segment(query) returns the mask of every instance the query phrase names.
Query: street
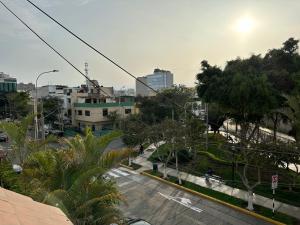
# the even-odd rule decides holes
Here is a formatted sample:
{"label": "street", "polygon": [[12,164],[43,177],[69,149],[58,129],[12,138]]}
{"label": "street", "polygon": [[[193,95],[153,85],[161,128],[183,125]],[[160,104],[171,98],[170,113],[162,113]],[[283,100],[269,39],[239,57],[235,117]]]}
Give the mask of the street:
{"label": "street", "polygon": [[109,170],[108,175],[115,180],[121,193],[123,194],[126,200],[126,204],[122,204],[120,207],[126,217],[143,219],[149,222],[153,225],[191,225],[195,224],[206,225],[219,225],[223,224],[244,225],[251,224],[260,225],[269,223],[244,214],[232,209],[208,200],[193,195],[139,174],[139,173],[120,167],[121,168]]}
{"label": "street", "polygon": [[123,148],[126,148],[126,146],[123,141],[121,137],[117,138],[110,142],[106,148],[105,148],[104,152],[108,152],[112,150],[119,150]]}

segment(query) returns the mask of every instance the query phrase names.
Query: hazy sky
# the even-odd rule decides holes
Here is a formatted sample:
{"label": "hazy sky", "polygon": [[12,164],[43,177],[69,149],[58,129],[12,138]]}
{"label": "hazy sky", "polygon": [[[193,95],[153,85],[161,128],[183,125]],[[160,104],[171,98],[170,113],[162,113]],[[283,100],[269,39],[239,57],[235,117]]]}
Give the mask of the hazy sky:
{"label": "hazy sky", "polygon": [[[290,37],[300,38],[300,0],[253,0],[249,1],[237,0],[100,0],[32,0],[56,18],[137,76],[153,73],[154,67],[172,71],[175,77],[175,82],[193,86],[195,81],[195,75],[199,70],[201,60],[206,59],[212,64],[223,66],[227,61],[238,56],[246,57],[253,53],[265,53],[268,49],[280,47],[283,42]],[[0,5],[0,70],[15,77],[20,81],[27,82],[34,81],[38,73],[58,68],[60,72],[41,78],[39,84],[66,84],[72,86],[76,86],[85,81],[80,74],[74,70],[57,56],[46,46],[42,43]],[[5,3],[68,58],[83,71],[85,62],[89,62],[90,77],[98,80],[103,86],[128,87],[134,87],[136,83],[133,79],[93,52],[65,32],[36,10],[24,0],[1,0]]]}

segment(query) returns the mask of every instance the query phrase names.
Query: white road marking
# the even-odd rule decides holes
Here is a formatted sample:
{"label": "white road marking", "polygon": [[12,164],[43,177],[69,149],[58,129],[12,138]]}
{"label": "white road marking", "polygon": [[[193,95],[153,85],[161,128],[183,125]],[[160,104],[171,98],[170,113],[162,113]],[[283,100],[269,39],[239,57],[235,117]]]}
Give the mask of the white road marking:
{"label": "white road marking", "polygon": [[191,205],[192,204],[190,199],[178,197],[174,197],[163,194],[159,192],[158,192],[160,195],[168,199],[169,200],[171,200],[180,204],[197,212],[201,213],[203,210],[198,208]]}
{"label": "white road marking", "polygon": [[116,174],[109,171],[106,173],[111,176],[116,178],[120,177],[120,176]]}
{"label": "white road marking", "polygon": [[117,185],[120,187],[122,187],[133,182],[134,181],[128,181],[126,182],[124,182]]}
{"label": "white road marking", "polygon": [[111,169],[112,171],[123,176],[127,176],[131,174],[125,172],[118,169]]}

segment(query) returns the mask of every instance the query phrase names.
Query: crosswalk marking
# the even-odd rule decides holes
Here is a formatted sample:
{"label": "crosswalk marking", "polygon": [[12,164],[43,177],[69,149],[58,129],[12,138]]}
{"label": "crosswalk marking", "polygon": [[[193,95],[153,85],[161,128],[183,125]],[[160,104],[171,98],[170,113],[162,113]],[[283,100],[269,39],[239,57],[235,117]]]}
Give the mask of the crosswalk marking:
{"label": "crosswalk marking", "polygon": [[123,176],[127,176],[131,174],[125,172],[118,169],[111,169],[112,171],[117,173],[118,174],[122,175]]}
{"label": "crosswalk marking", "polygon": [[136,172],[132,171],[126,171],[119,169],[113,168],[115,169],[112,169],[106,173],[106,174],[110,176],[110,177],[117,178],[124,176],[124,177],[127,176],[134,174],[138,174]]}
{"label": "crosswalk marking", "polygon": [[116,178],[120,177],[120,176],[116,174],[109,171],[106,173],[111,176]]}

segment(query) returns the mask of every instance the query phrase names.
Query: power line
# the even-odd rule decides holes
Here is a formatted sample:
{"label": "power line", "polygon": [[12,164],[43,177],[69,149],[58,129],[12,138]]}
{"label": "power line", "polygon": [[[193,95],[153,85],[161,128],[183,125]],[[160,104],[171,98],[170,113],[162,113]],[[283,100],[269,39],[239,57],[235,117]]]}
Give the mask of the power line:
{"label": "power line", "polygon": [[77,39],[83,43],[91,49],[97,53],[124,72],[139,82],[147,87],[153,91],[157,94],[158,92],[150,86],[144,82],[140,80],[134,75],[114,60],[107,56],[102,52],[95,47],[90,44],[78,35],[65,26],[60,22],[47,13],[35,4],[29,0],[25,0],[29,3],[42,13],[53,21]]}
{"label": "power line", "polygon": [[101,91],[109,96],[111,95],[107,93],[103,90],[101,90],[101,87],[88,77],[82,72],[73,64],[65,57],[51,45],[43,38],[36,32],[26,23],[18,16],[9,8],[0,0],[0,3],[14,16],[25,26],[36,36],[45,44],[57,54],[61,58],[65,61],[78,72],[93,84],[100,92],[101,94]]}

